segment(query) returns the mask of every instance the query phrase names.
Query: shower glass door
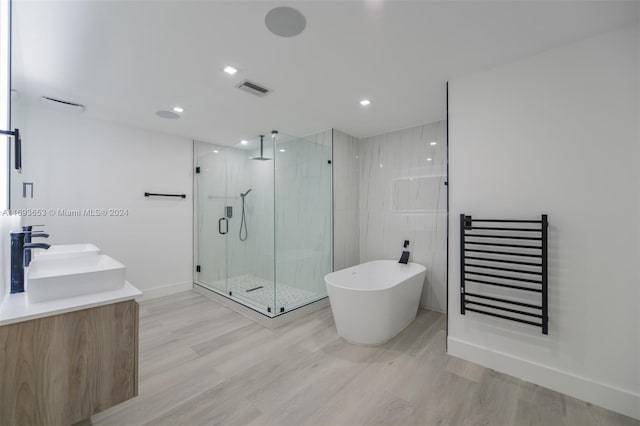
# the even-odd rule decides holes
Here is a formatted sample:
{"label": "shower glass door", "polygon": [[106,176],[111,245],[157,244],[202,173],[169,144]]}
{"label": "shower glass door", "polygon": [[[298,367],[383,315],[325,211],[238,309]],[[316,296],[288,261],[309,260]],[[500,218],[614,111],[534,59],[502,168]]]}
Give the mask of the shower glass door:
{"label": "shower glass door", "polygon": [[227,194],[229,204],[233,209],[233,217],[230,221],[230,229],[227,239],[227,285],[231,296],[248,306],[270,314],[275,312],[274,226],[274,168],[273,143],[271,137],[264,137],[261,151],[259,138],[248,140],[246,144],[240,143],[227,149],[226,168]]}
{"label": "shower glass door", "polygon": [[275,313],[274,202],[274,170],[273,139],[269,136],[262,139],[262,150],[259,137],[227,148],[198,142],[195,147],[196,165],[201,170],[196,176],[198,201],[198,263],[200,270],[196,275],[198,283],[223,294],[267,315]]}
{"label": "shower glass door", "polygon": [[196,221],[198,229],[195,235],[197,242],[198,259],[196,268],[198,281],[210,288],[222,293],[227,293],[227,253],[226,222],[222,220],[227,203],[225,174],[226,170],[225,152],[222,148],[206,144],[196,145],[196,166],[197,216]]}
{"label": "shower glass door", "polygon": [[309,137],[296,137],[280,134],[276,141],[275,197],[276,231],[276,303],[278,312],[286,312],[326,296],[324,276],[332,271],[332,131],[329,130]]}

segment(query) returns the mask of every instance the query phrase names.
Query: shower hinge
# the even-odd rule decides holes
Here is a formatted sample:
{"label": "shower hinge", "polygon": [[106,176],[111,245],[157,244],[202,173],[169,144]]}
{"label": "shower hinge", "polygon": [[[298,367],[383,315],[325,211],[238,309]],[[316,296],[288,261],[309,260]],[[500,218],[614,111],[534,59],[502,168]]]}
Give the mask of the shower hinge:
{"label": "shower hinge", "polygon": [[202,266],[198,265],[196,267],[196,272],[201,272],[201,267]]}
{"label": "shower hinge", "polygon": [[198,175],[200,172],[200,167],[196,167],[195,170]]}
{"label": "shower hinge", "polygon": [[267,310],[270,314],[271,311],[271,307],[268,307]]}
{"label": "shower hinge", "polygon": [[281,307],[280,310],[281,313],[284,313],[285,312],[285,308],[283,307]]}

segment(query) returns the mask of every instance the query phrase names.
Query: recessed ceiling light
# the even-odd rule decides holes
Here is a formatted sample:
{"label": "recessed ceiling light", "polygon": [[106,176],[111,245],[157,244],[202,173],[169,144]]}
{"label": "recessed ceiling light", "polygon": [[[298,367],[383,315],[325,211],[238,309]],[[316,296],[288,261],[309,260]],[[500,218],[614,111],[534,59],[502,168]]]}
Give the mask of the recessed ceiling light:
{"label": "recessed ceiling light", "polygon": [[427,161],[432,161],[432,158],[427,158]]}
{"label": "recessed ceiling light", "polygon": [[284,149],[280,149],[280,152],[286,152],[286,150]]}
{"label": "recessed ceiling light", "polygon": [[220,152],[217,150],[213,150],[213,153],[217,153],[216,154]]}
{"label": "recessed ceiling light", "polygon": [[431,144],[429,145],[433,146],[437,145],[437,142],[434,141],[429,143]]}
{"label": "recessed ceiling light", "polygon": [[175,107],[174,106],[173,111],[177,113],[181,113],[185,110],[183,108],[179,107]]}
{"label": "recessed ceiling light", "polygon": [[247,140],[241,140],[241,144],[245,145],[249,142]]}
{"label": "recessed ceiling light", "polygon": [[367,106],[371,104],[371,101],[367,99],[364,99],[360,101],[360,105],[363,106]]}
{"label": "recessed ceiling light", "polygon": [[227,66],[223,69],[227,74],[232,75],[236,74],[238,70],[235,68],[231,66]]}
{"label": "recessed ceiling light", "polygon": [[380,164],[379,167],[382,168],[383,166],[383,164]]}

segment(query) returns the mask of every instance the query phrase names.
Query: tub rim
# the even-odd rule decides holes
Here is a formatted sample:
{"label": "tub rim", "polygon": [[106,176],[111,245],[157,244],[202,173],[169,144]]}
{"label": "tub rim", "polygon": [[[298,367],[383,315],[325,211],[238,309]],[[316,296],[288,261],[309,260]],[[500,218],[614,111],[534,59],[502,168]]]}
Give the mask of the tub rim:
{"label": "tub rim", "polygon": [[379,292],[389,290],[394,288],[409,279],[426,272],[426,267],[421,264],[413,262],[409,262],[408,265],[416,266],[422,269],[414,275],[404,280],[396,282],[391,285],[381,288],[371,289],[373,288],[360,288],[346,287],[342,285],[339,285],[329,281],[328,277],[333,274],[364,265],[371,263],[385,262],[385,263],[389,262],[398,263],[396,260],[388,259],[379,259],[362,263],[337,271],[331,272],[324,277],[325,285],[330,285],[336,288],[343,290],[347,290],[359,292]]}

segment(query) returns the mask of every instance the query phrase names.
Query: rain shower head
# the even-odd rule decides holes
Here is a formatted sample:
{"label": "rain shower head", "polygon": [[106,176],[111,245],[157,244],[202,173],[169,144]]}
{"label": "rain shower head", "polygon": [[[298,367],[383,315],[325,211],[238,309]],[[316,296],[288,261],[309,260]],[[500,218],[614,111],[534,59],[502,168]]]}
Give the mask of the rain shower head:
{"label": "rain shower head", "polygon": [[264,156],[264,152],[263,147],[264,149],[264,143],[263,138],[264,140],[264,135],[260,135],[260,156],[252,157],[251,158],[252,160],[267,161],[272,159]]}
{"label": "rain shower head", "polygon": [[242,198],[243,196],[243,198],[247,196],[252,190],[253,189],[249,189],[244,193],[243,193],[240,194]]}

